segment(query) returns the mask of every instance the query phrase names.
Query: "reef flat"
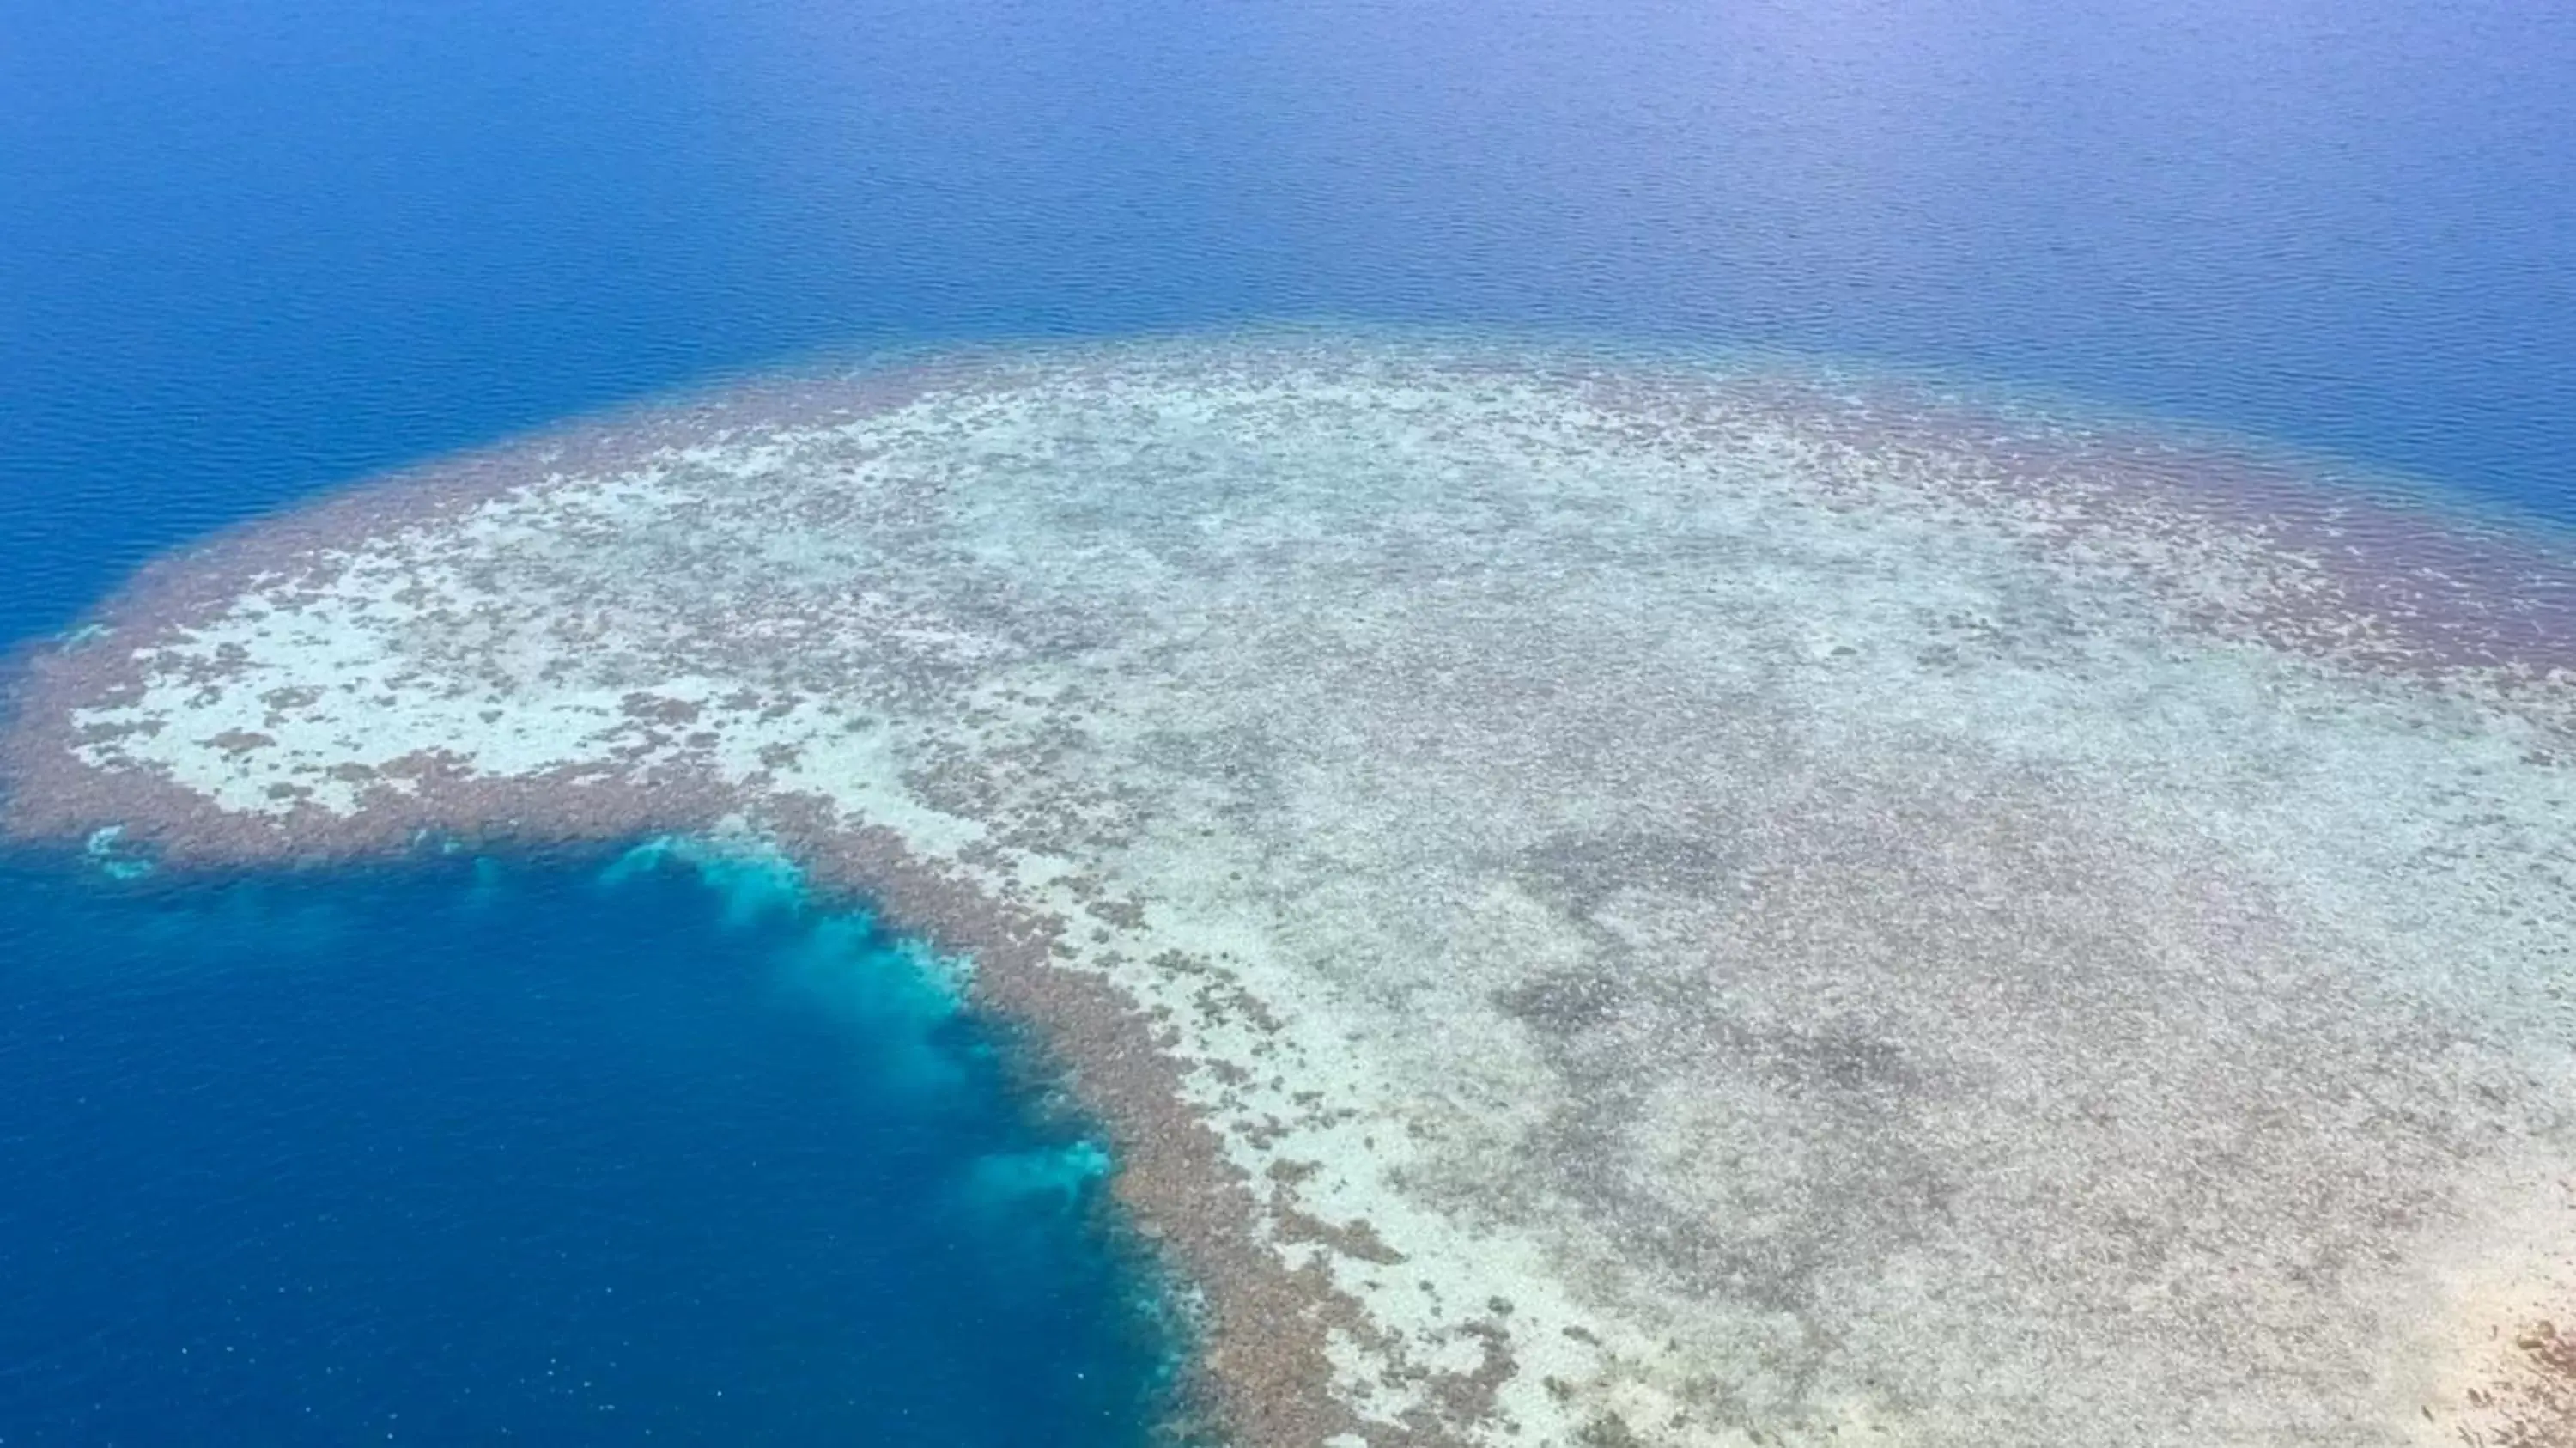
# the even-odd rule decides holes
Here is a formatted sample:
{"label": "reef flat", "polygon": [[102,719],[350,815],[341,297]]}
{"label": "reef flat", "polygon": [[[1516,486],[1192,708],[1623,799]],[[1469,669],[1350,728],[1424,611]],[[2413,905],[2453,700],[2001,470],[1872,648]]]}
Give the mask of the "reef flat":
{"label": "reef flat", "polygon": [[741,387],[449,461],[248,528],[150,568],[83,629],[23,660],[5,755],[12,832],[203,864],[328,860],[452,834],[608,839],[670,830],[757,842],[969,957],[980,997],[1034,1025],[1117,1142],[1120,1194],[1200,1294],[1204,1372],[1230,1436],[1244,1444],[2547,1444],[2576,1442],[2576,561],[2560,542],[2239,450],[1830,372],[1472,341],[1296,334],[991,352]]}

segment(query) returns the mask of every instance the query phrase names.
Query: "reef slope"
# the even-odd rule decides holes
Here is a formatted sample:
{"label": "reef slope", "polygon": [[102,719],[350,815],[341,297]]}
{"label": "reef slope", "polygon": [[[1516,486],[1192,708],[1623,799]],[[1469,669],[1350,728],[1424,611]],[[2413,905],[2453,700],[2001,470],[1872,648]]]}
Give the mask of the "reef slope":
{"label": "reef slope", "polygon": [[746,388],[441,464],[257,525],[152,568],[80,633],[25,660],[6,757],[11,831],[209,863],[326,859],[449,832],[569,839],[677,828],[761,839],[972,956],[979,991],[1034,1023],[1120,1139],[1123,1194],[1205,1296],[1206,1368],[1233,1435],[1248,1443],[2554,1444],[2575,1441],[2576,1245],[2576,566],[2559,546],[2253,457],[1833,375],[1509,346],[1324,336],[1145,343],[976,356]]}

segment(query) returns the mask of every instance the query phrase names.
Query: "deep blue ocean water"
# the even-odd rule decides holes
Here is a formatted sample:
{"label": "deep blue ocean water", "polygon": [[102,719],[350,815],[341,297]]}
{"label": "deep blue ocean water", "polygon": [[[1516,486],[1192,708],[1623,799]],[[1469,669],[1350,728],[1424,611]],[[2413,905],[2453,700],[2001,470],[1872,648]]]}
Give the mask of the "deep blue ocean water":
{"label": "deep blue ocean water", "polygon": [[[2519,0],[1095,0],[0,0],[0,641],[57,629],[153,552],[372,471],[709,377],[855,346],[1340,317],[1780,347],[2031,384],[2331,452],[2576,521],[2576,6]],[[728,925],[724,902],[677,875],[602,890],[594,862],[521,862],[479,884],[465,865],[353,878],[121,885],[32,860],[0,876],[0,1443],[636,1441],[1041,1443],[1115,1440],[1139,1429],[1160,1346],[1129,1308],[1140,1279],[1085,1217],[974,1210],[957,1185],[1066,1146],[963,1023],[830,1008],[785,986],[810,918]],[[895,1083],[866,1063],[951,1061]]]}
{"label": "deep blue ocean water", "polygon": [[485,858],[321,877],[112,887],[29,864],[0,874],[0,1444],[344,1445],[358,1443],[1131,1444],[1150,1417],[1168,1345],[1137,1272],[1097,1226],[1098,1152],[1076,1122],[1036,1114],[1010,1077],[1008,1052],[867,922],[669,863],[499,862]]}

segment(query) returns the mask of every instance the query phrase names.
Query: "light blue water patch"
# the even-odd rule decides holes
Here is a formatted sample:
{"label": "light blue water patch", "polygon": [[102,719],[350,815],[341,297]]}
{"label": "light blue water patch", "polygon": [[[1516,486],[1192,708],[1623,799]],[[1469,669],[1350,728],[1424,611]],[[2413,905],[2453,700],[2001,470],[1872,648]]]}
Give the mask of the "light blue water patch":
{"label": "light blue water patch", "polygon": [[954,972],[943,969],[933,953],[916,943],[889,937],[866,917],[828,916],[809,920],[802,937],[780,954],[780,986],[799,1003],[852,1028],[876,1044],[871,1056],[856,1065],[879,1090],[931,1093],[956,1087],[960,1065],[957,1048],[945,1042],[962,1009]]}
{"label": "light blue water patch", "polygon": [[1055,1145],[996,1152],[977,1157],[942,1195],[947,1210],[987,1246],[974,1268],[996,1281],[1042,1277],[1051,1243],[1100,1212],[1114,1164],[1105,1147],[1088,1138]]}
{"label": "light blue water patch", "polygon": [[114,880],[127,881],[138,880],[151,874],[155,866],[126,836],[125,827],[111,824],[92,831],[85,841],[84,854],[101,873]]}
{"label": "light blue water patch", "polygon": [[802,870],[782,853],[760,840],[661,836],[627,850],[600,872],[599,881],[612,890],[672,871],[692,876],[722,901],[724,927],[734,932],[763,931],[769,936],[776,987],[796,1004],[847,1027],[871,1047],[852,1064],[877,1089],[923,1094],[955,1089],[960,1083],[959,1042],[953,1033],[963,1013],[967,962],[932,951],[924,942],[886,930],[873,914],[853,907],[827,908],[814,901]]}
{"label": "light blue water patch", "polygon": [[1064,1213],[1078,1208],[1092,1190],[1109,1177],[1113,1164],[1104,1146],[1086,1139],[1049,1149],[998,1154],[977,1159],[969,1180],[970,1197],[989,1208],[1013,1212],[1031,1209]]}
{"label": "light blue water patch", "polygon": [[479,856],[473,859],[466,903],[469,908],[493,908],[500,905],[509,886],[508,871],[504,862],[492,856]]}
{"label": "light blue water patch", "polygon": [[629,848],[600,872],[601,883],[614,887],[653,871],[676,867],[687,868],[724,900],[728,924],[745,927],[772,913],[801,913],[807,902],[804,874],[789,858],[761,841],[717,841],[694,836],[661,835]]}

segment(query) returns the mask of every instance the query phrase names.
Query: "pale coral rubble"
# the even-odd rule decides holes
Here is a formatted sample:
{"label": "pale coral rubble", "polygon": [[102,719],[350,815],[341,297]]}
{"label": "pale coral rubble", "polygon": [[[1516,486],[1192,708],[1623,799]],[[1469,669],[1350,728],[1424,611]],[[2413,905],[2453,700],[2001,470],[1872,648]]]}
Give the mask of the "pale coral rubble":
{"label": "pale coral rubble", "polygon": [[672,829],[766,841],[970,958],[984,1000],[1033,1024],[1118,1142],[1121,1195],[1204,1299],[1204,1369],[1233,1436],[1248,1444],[2570,1444],[2576,1428],[2576,563],[2557,541],[2242,451],[1825,372],[1473,342],[1316,335],[1006,351],[744,388],[462,458],[245,529],[151,569],[79,634],[24,661],[7,755],[10,829],[77,845],[97,832],[198,865],[338,858],[437,837],[616,838]]}

